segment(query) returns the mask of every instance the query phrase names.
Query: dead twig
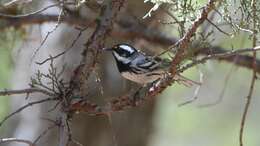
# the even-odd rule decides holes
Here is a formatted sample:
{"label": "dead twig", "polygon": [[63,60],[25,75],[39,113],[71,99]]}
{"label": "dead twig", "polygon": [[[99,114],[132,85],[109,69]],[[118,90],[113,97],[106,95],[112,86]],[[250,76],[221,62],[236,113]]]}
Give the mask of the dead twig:
{"label": "dead twig", "polygon": [[219,31],[224,34],[228,36],[231,36],[231,34],[224,31],[215,24],[210,20],[207,18],[207,21],[212,25]]}
{"label": "dead twig", "polygon": [[57,126],[58,125],[54,124],[52,125],[51,125],[48,127],[41,133],[40,134],[33,142],[33,144],[37,145],[36,144],[37,142],[51,130]]}
{"label": "dead twig", "polygon": [[226,90],[228,86],[227,86],[231,76],[236,66],[233,65],[231,69],[229,71],[225,77],[224,81],[223,85],[224,83],[224,85],[218,98],[216,99],[218,100],[216,100],[211,103],[207,103],[199,106],[201,108],[203,108],[217,105],[217,104],[221,103],[222,99],[223,100]]}
{"label": "dead twig", "polygon": [[17,142],[26,144],[30,146],[36,146],[34,143],[29,140],[27,140],[16,138],[0,138],[0,145],[2,143],[3,144],[4,143]]}
{"label": "dead twig", "polygon": [[200,84],[198,84],[194,92],[193,97],[189,100],[185,102],[178,105],[179,106],[183,106],[191,103],[198,99],[198,95],[202,85],[203,81],[203,74],[199,69],[200,80]]}
{"label": "dead twig", "polygon": [[[255,48],[253,52],[253,57],[252,66],[253,70],[251,82],[249,92],[247,97],[246,98],[246,102],[242,117],[240,126],[239,137],[239,145],[241,146],[245,145],[243,143],[243,137],[245,124],[247,117],[248,111],[251,103],[253,91],[254,91],[255,83],[257,77],[256,74],[257,73],[256,68],[256,57],[257,53]],[[256,13],[257,9],[256,5],[257,1],[255,0],[253,0],[251,1],[253,13],[253,29],[254,29],[253,33],[252,46],[255,47],[256,47],[257,37],[257,29],[256,31],[257,23],[257,15]]]}
{"label": "dead twig", "polygon": [[26,88],[28,89],[13,90],[8,90],[0,91],[0,96],[6,96],[18,94],[27,94],[36,93],[40,93],[50,96],[54,96],[54,94],[44,89],[36,88]]}
{"label": "dead twig", "polygon": [[33,54],[31,60],[31,64],[32,62],[35,57],[37,53],[47,40],[49,36],[50,35],[55,31],[56,31],[58,27],[61,23],[61,17],[63,13],[63,9],[61,10],[60,11],[60,12],[58,16],[57,22],[52,30],[47,32],[47,34],[41,42],[38,48],[37,47]]}
{"label": "dead twig", "polygon": [[[59,2],[60,3],[56,3],[45,7],[36,11],[26,14],[16,15],[12,15],[8,14],[0,13],[0,17],[16,18],[19,18],[26,17],[38,14],[50,8],[59,6],[61,3]],[[75,5],[75,3],[73,2],[67,2],[64,4],[69,5]]]}
{"label": "dead twig", "polygon": [[63,55],[68,52],[68,51],[72,49],[72,48],[75,44],[82,34],[88,27],[86,27],[84,28],[79,30],[79,32],[75,39],[73,40],[69,48],[65,49],[66,50],[54,56],[50,56],[50,57],[40,62],[36,62],[36,64],[41,65],[42,65],[47,62],[51,60],[53,60]]}
{"label": "dead twig", "polygon": [[3,117],[5,118],[0,122],[0,127],[2,126],[4,122],[13,116],[27,108],[34,105],[40,104],[45,102],[59,100],[59,98],[55,98],[51,97],[52,98],[46,98],[41,100],[33,101],[35,102],[30,102],[19,108],[7,116]]}

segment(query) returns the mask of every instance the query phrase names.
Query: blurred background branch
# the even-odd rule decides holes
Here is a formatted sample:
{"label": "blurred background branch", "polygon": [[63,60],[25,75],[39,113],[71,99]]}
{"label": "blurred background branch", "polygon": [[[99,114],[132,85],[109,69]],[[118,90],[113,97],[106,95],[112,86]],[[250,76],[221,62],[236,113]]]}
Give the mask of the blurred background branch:
{"label": "blurred background branch", "polygon": [[[145,39],[146,41],[157,44],[157,45],[166,46],[176,43],[178,38],[174,37],[167,36],[167,34],[163,33],[157,28],[150,28],[144,24],[141,23],[140,20],[136,19],[133,15],[129,15],[125,14],[117,20],[115,25],[116,29],[112,29],[111,36],[118,38],[130,39],[139,38]],[[6,21],[6,25],[1,27],[2,29],[10,27],[10,26],[15,27],[19,27],[23,25],[39,24],[51,22],[56,22],[59,16],[55,15],[47,15],[42,14],[30,15],[27,17],[17,18],[7,17],[0,14],[0,18]],[[238,54],[234,56],[225,57],[221,58],[212,58],[221,61],[225,61],[236,64],[236,65],[252,69],[252,64],[253,56]],[[206,55],[222,53],[226,53],[231,49],[229,48],[225,48],[218,46],[200,47],[195,41],[194,46],[191,46],[193,55]],[[61,16],[61,22],[71,25],[75,25],[79,27],[93,27],[96,25],[95,20],[90,20],[85,18],[81,18],[66,16]],[[259,74],[260,72],[260,60],[257,58],[256,69]],[[237,50],[244,48],[231,48]]]}

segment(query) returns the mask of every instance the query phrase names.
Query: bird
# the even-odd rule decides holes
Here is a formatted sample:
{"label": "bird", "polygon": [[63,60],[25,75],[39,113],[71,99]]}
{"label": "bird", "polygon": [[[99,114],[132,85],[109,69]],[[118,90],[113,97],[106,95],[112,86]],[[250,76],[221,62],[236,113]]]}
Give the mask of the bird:
{"label": "bird", "polygon": [[134,47],[128,44],[117,44],[110,48],[103,48],[103,50],[110,51],[112,51],[112,54],[116,62],[116,63],[118,70],[123,77],[131,81],[139,84],[143,86],[146,86],[147,84],[155,82],[165,77],[169,74],[168,70],[170,66],[171,62],[169,59],[163,59],[159,57],[156,57],[147,55]]}

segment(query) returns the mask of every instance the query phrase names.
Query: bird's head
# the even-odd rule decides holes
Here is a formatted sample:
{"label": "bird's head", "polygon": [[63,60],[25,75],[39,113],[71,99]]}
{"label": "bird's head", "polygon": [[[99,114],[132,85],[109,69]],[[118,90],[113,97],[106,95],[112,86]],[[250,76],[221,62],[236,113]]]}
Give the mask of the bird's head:
{"label": "bird's head", "polygon": [[111,48],[104,48],[104,50],[111,51],[112,51],[112,53],[117,62],[119,62],[123,64],[128,64],[132,59],[138,52],[135,48],[127,44],[120,44],[116,45]]}

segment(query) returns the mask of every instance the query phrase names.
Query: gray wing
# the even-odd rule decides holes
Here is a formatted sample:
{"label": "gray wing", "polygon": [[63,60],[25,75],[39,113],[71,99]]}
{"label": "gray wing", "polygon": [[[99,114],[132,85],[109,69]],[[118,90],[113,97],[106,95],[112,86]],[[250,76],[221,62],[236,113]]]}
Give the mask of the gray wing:
{"label": "gray wing", "polygon": [[155,60],[151,57],[148,57],[143,55],[140,55],[134,59],[131,63],[130,66],[132,69],[132,71],[139,74],[144,73],[152,72],[152,71],[157,69],[160,64],[161,63]]}

